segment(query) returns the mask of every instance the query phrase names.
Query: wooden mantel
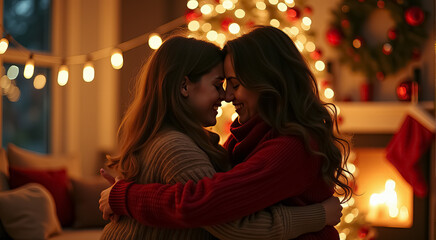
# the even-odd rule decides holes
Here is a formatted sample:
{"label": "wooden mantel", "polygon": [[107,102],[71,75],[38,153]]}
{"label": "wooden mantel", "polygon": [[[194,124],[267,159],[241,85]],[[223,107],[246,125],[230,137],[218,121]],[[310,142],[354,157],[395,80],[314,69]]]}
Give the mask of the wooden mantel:
{"label": "wooden mantel", "polygon": [[434,103],[430,101],[428,102],[422,102],[415,104],[408,102],[335,102],[335,104],[340,110],[341,123],[339,128],[341,132],[359,134],[392,134],[397,132],[407,115],[410,115],[431,131],[435,132],[435,121],[433,113],[434,107]]}

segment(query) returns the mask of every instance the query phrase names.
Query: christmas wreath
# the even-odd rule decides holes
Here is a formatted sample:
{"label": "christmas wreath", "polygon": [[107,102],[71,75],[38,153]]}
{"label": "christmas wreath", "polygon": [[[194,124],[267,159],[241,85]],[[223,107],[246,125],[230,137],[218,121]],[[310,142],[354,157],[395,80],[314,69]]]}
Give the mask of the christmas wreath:
{"label": "christmas wreath", "polygon": [[[426,15],[420,6],[420,0],[343,0],[337,9],[333,11],[334,17],[329,30],[327,31],[326,36],[328,43],[340,51],[340,61],[349,64],[353,71],[357,71],[365,73],[368,79],[374,79],[383,80],[386,75],[394,74],[412,60],[417,60],[420,56],[420,49],[427,36],[425,25]],[[382,42],[370,45],[364,35],[365,30],[365,24],[369,16],[377,9],[384,9],[388,11],[395,25],[386,32],[386,39]]]}

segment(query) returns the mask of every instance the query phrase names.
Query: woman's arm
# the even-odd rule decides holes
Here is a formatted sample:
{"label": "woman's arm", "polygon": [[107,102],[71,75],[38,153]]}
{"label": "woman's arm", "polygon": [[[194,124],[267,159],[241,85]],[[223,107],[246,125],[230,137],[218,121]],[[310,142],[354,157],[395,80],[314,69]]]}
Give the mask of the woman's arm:
{"label": "woman's arm", "polygon": [[109,199],[110,205],[115,213],[121,215],[130,215],[143,224],[155,226],[174,227],[196,227],[223,223],[247,215],[271,205],[289,197],[301,194],[316,178],[320,170],[320,161],[308,154],[299,138],[285,136],[267,141],[248,159],[228,172],[215,174],[213,178],[205,178],[196,183],[189,181],[184,185],[180,183],[173,185],[151,184],[143,185],[120,181],[112,188]]}

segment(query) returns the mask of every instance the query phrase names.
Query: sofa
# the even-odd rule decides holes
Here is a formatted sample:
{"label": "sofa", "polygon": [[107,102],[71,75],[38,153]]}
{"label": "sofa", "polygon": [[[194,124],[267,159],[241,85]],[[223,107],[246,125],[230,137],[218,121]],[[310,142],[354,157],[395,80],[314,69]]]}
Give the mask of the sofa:
{"label": "sofa", "polygon": [[81,177],[75,166],[76,161],[71,157],[40,154],[9,144],[6,151],[0,147],[0,239],[24,239],[76,240],[99,239],[103,228],[107,222],[102,219],[98,206],[98,201],[101,191],[110,185],[98,175],[91,177]]}

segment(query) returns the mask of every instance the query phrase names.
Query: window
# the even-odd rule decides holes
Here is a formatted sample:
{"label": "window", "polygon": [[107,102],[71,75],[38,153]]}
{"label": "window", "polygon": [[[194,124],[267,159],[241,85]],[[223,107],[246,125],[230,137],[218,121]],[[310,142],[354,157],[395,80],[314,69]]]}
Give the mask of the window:
{"label": "window", "polygon": [[[4,71],[6,74],[13,65],[14,70],[18,70],[18,76],[5,79],[4,75],[0,81],[2,89],[3,97],[2,142],[4,149],[8,143],[13,143],[23,148],[42,153],[48,153],[50,150],[50,141],[51,91],[50,87],[51,79],[51,69],[39,67],[35,61],[35,70],[33,76],[29,79],[23,78],[24,65],[10,62],[6,58],[4,65]],[[4,0],[4,31],[9,34],[24,47],[31,51],[39,51],[48,52],[51,48],[51,0]],[[41,89],[36,89],[35,85],[35,77],[40,74],[46,77],[45,83]],[[9,91],[10,85],[15,86],[19,89],[19,99],[16,90],[12,96]],[[18,47],[10,43],[10,48]]]}

